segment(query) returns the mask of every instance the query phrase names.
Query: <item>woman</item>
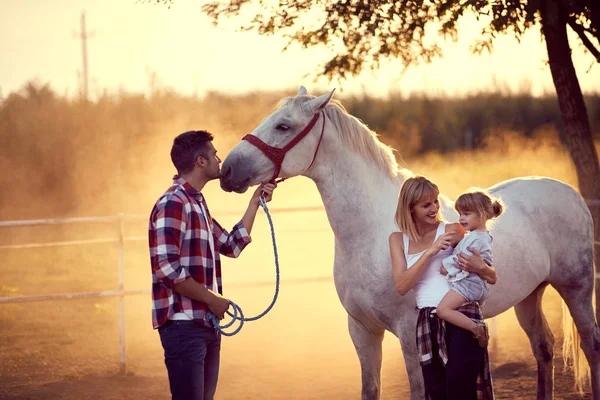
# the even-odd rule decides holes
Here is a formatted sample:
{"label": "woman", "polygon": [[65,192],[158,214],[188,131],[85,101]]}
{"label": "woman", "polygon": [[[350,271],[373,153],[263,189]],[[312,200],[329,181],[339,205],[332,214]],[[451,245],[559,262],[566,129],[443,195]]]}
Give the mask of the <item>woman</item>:
{"label": "woman", "polygon": [[[440,216],[439,193],[437,186],[425,178],[418,176],[406,180],[401,189],[395,218],[401,231],[392,233],[389,239],[394,281],[396,288],[401,295],[405,295],[412,289],[415,293],[419,316],[417,326],[417,340],[427,399],[469,400],[477,399],[478,383],[485,399],[493,398],[487,353],[487,349],[481,348],[471,332],[446,323],[445,328],[437,316],[435,310],[440,301],[450,289],[450,285],[440,271],[442,259],[452,254],[452,248],[463,238],[465,231],[459,223],[445,223]],[[497,282],[494,268],[487,265],[475,249],[472,256],[458,254],[457,268],[477,273],[490,284]],[[479,305],[475,303],[461,307],[460,311],[479,321],[483,320]]]}

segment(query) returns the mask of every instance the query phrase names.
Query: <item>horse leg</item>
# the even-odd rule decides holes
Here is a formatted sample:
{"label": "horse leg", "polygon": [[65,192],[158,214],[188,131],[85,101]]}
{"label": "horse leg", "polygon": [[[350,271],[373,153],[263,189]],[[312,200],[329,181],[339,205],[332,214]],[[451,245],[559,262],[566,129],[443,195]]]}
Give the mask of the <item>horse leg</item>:
{"label": "horse leg", "polygon": [[542,297],[545,289],[548,284],[543,282],[527,297],[519,303],[514,306],[517,318],[521,326],[528,336],[533,353],[537,361],[538,372],[537,391],[537,400],[550,400],[553,398],[554,372],[553,366],[554,350],[554,335],[550,329],[542,309]]}
{"label": "horse leg", "polygon": [[397,336],[399,337],[410,386],[411,400],[417,400],[424,399],[425,393],[423,375],[419,360],[418,351],[416,344],[416,327],[417,315],[413,306],[412,310],[403,312],[400,322],[400,329],[397,329]]}
{"label": "horse leg", "polygon": [[[580,278],[575,278],[576,273],[569,283],[552,283],[565,302],[569,310],[577,330],[580,341],[580,346],[584,353],[590,367],[592,392],[594,400],[600,400],[600,330],[596,322],[592,302],[592,294],[594,285],[593,278],[580,273]],[[578,349],[573,348],[572,353],[576,382],[582,382],[585,373],[578,365]],[[564,326],[566,336],[568,334],[566,330],[572,327]]]}
{"label": "horse leg", "polygon": [[355,347],[361,365],[362,387],[362,400],[378,400],[380,397],[380,382],[382,359],[382,342],[384,335],[384,329],[373,330],[368,328],[360,321],[348,313],[348,322],[349,332]]}

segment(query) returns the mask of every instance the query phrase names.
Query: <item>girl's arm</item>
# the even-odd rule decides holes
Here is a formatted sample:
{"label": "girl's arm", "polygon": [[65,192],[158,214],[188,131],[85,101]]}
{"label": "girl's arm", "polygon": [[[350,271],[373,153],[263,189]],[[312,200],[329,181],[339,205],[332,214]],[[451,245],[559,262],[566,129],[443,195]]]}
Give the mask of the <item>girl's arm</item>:
{"label": "girl's arm", "polygon": [[392,272],[396,290],[402,295],[406,295],[415,285],[417,281],[430,261],[440,250],[448,248],[452,243],[454,232],[448,232],[441,235],[438,238],[423,254],[419,259],[411,268],[407,268],[403,245],[403,234],[399,232],[393,232],[389,238],[390,252],[392,260]]}

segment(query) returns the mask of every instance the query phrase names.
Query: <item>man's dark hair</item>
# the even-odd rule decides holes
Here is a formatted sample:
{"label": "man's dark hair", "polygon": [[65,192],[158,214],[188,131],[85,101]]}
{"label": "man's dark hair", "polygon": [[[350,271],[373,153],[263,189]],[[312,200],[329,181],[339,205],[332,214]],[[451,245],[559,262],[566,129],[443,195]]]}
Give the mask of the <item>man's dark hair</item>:
{"label": "man's dark hair", "polygon": [[198,157],[201,156],[208,159],[208,143],[213,140],[213,135],[206,131],[201,130],[199,131],[188,131],[179,135],[174,139],[172,148],[170,153],[172,162],[177,170],[179,175],[185,174],[191,172]]}

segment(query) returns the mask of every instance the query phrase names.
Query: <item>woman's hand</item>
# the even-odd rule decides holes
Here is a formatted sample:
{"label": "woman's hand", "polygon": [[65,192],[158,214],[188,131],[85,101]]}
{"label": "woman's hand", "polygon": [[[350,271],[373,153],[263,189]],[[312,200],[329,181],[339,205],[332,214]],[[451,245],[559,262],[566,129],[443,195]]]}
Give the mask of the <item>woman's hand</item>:
{"label": "woman's hand", "polygon": [[494,285],[497,280],[496,270],[491,266],[488,266],[482,258],[480,253],[477,249],[468,247],[468,249],[473,255],[468,255],[462,252],[457,255],[454,259],[455,263],[453,264],[459,269],[479,274],[481,278],[485,280],[490,284]]}
{"label": "woman's hand", "polygon": [[481,256],[479,250],[472,248],[467,249],[474,255],[468,255],[463,252],[459,253],[454,259],[455,263],[454,265],[458,268],[470,272],[479,273],[485,269],[487,265]]}
{"label": "woman's hand", "polygon": [[439,236],[429,248],[429,252],[432,256],[436,254],[441,250],[445,250],[452,245],[454,235],[457,235],[453,232],[448,232]]}

